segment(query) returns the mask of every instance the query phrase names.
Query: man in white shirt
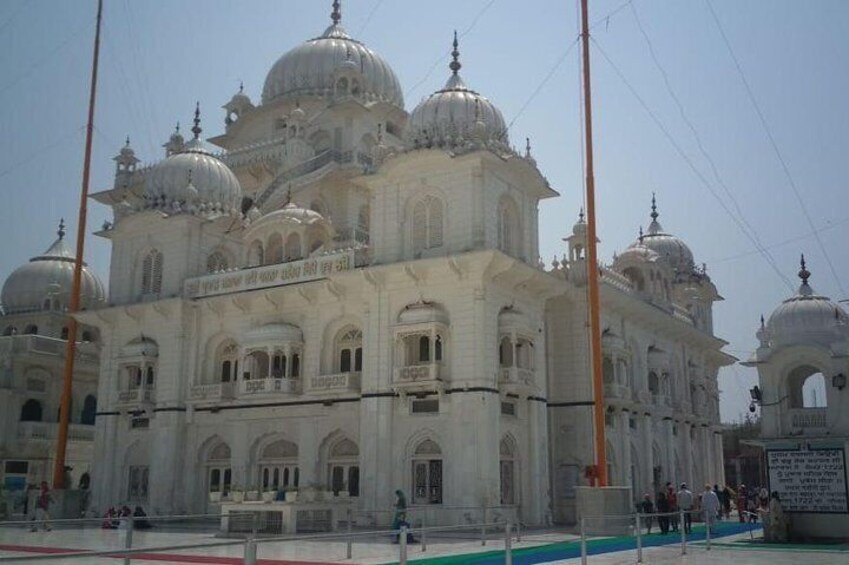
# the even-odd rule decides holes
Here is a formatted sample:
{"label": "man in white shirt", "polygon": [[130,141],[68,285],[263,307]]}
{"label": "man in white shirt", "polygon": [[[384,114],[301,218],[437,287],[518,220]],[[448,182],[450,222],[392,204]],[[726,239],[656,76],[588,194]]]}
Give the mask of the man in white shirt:
{"label": "man in white shirt", "polygon": [[705,520],[706,526],[712,534],[715,532],[715,524],[719,511],[721,507],[719,499],[717,495],[713,490],[710,484],[706,484],[704,492],[702,494],[702,510],[705,515]]}
{"label": "man in white shirt", "polygon": [[687,487],[686,483],[681,483],[677,496],[678,508],[684,512],[684,529],[686,534],[691,533],[692,525],[692,516],[691,512],[693,508],[693,494]]}

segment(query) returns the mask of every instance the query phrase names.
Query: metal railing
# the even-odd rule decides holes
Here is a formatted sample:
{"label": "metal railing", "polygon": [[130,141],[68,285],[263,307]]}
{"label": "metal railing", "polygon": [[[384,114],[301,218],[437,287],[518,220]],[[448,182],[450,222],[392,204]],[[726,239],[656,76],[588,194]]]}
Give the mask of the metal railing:
{"label": "metal railing", "polygon": [[[168,551],[180,551],[232,547],[241,547],[244,565],[256,565],[258,549],[265,544],[280,543],[344,541],[346,559],[353,559],[354,541],[376,537],[390,537],[398,543],[398,563],[404,565],[408,562],[410,538],[416,543],[420,543],[422,552],[427,551],[427,535],[442,532],[472,531],[480,536],[481,546],[486,546],[489,541],[495,541],[493,536],[500,532],[505,554],[505,564],[512,565],[512,546],[514,540],[521,541],[513,524],[502,522],[478,523],[431,527],[408,527],[404,525],[398,529],[378,529],[357,532],[353,531],[353,511],[348,508],[345,532],[305,535],[278,535],[259,537],[259,512],[254,513],[251,522],[253,526],[245,539],[157,545],[134,547],[134,533],[140,521],[164,522],[203,518],[219,520],[228,516],[221,514],[193,514],[161,516],[65,519],[49,521],[52,526],[70,526],[100,523],[111,519],[120,522],[118,529],[124,532],[122,547],[95,550],[75,549],[57,553],[55,549],[48,554],[36,555],[0,556],[0,563],[47,562],[54,560],[78,560],[82,563],[97,557],[123,559],[124,565],[130,565],[133,560],[148,560],[151,555]],[[32,520],[0,521],[0,527],[19,526],[30,527],[37,522]]]}

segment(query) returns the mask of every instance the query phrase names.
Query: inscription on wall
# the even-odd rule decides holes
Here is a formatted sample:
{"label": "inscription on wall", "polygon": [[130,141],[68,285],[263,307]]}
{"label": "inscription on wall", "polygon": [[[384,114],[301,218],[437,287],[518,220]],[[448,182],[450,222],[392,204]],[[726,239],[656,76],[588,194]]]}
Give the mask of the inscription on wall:
{"label": "inscription on wall", "polygon": [[299,261],[210,275],[188,280],[185,284],[185,295],[189,298],[198,298],[299,283],[326,278],[332,274],[353,269],[355,264],[354,250]]}
{"label": "inscription on wall", "polygon": [[834,513],[849,513],[849,500],[847,500],[847,485],[844,449],[799,449],[797,450],[768,450],[767,460],[770,491],[778,491],[784,510],[791,512]]}

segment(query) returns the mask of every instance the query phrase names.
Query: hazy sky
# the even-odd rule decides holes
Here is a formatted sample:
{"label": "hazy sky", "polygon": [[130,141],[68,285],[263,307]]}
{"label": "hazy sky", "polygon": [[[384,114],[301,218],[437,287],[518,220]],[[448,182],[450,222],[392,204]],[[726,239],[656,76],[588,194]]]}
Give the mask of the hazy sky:
{"label": "hazy sky", "polygon": [[[805,251],[815,290],[836,299],[848,298],[849,242],[849,97],[849,1],[710,0],[810,217],[809,223],[756,112],[705,0],[590,0],[595,46],[592,55],[600,257],[606,262],[635,239],[640,225],[647,226],[651,193],[656,190],[663,228],[687,241],[726,299],[715,307],[715,333],[730,342],[727,352],[744,359],[757,344],[754,335],[760,314],[768,314],[797,287],[798,255]],[[576,1],[534,0],[345,0],[343,23],[350,33],[384,56],[401,79],[409,112],[421,98],[445,84],[452,30],[461,32],[462,74],[469,85],[494,101],[511,124],[511,141],[519,147],[530,136],[539,167],[562,196],[541,204],[541,253],[547,263],[565,251],[561,240],[570,230],[583,200],[579,74]],[[223,105],[244,81],[245,91],[257,102],[267,72],[278,57],[306,39],[320,35],[329,22],[330,0],[106,0],[91,190],[111,187],[114,157],[127,134],[142,161],[157,161],[176,121],[189,124],[196,99],[202,104],[204,136],[223,132]],[[60,215],[75,234],[96,1],[3,0],[0,4],[0,104],[4,120],[0,135],[0,238],[0,278],[50,245]],[[748,405],[748,388],[757,380],[753,371],[737,365],[721,374],[723,420],[737,419]],[[86,258],[106,282],[110,255],[107,242],[89,236]],[[777,275],[738,226],[751,226],[785,278]],[[108,210],[91,203],[89,233],[111,217]],[[836,279],[812,231],[812,223],[833,263]]]}

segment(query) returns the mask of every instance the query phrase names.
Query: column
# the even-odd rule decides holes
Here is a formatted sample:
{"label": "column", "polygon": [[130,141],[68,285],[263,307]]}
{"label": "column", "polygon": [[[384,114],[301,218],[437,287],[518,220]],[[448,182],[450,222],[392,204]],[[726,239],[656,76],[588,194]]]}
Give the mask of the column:
{"label": "column", "polygon": [[643,416],[643,452],[645,456],[643,479],[644,484],[641,485],[641,489],[652,491],[654,488],[653,482],[654,478],[654,468],[655,464],[653,446],[653,424],[651,415],[647,414]]}
{"label": "column", "polygon": [[632,499],[637,499],[636,485],[633,484],[635,478],[631,476],[631,470],[632,462],[631,458],[630,429],[630,412],[623,410],[619,413],[618,420],[618,424],[620,431],[620,437],[622,458],[622,485],[632,487]]}

